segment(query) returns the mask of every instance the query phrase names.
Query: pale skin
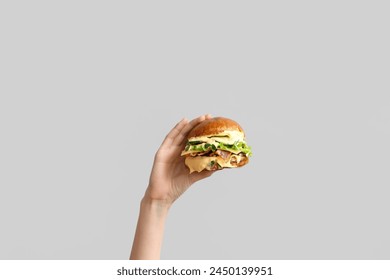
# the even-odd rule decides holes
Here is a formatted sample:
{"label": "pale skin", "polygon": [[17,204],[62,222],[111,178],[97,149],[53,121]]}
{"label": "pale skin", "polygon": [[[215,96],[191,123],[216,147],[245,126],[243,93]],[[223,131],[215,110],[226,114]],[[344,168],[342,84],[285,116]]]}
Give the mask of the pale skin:
{"label": "pale skin", "polygon": [[155,156],[148,187],[141,201],[139,216],[132,248],[130,256],[130,260],[152,260],[160,259],[160,255],[166,218],[171,206],[192,184],[213,174],[215,171],[206,171],[190,173],[188,168],[184,165],[184,157],[180,156],[181,152],[184,148],[187,141],[187,136],[191,129],[206,119],[211,118],[211,115],[203,115],[190,121],[183,119],[168,133]]}

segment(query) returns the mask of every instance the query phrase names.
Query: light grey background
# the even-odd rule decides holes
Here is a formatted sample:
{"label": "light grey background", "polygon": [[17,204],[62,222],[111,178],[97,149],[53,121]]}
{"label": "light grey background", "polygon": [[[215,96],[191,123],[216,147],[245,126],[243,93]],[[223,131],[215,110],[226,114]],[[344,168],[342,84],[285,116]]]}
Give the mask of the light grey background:
{"label": "light grey background", "polygon": [[167,132],[183,117],[192,118],[205,113],[233,118],[243,126],[254,154],[249,165],[241,169],[224,171],[196,184],[178,200],[171,209],[167,223],[162,258],[169,259],[390,259],[389,195],[390,178],[390,107],[389,4],[385,1],[66,1],[1,1],[0,8],[0,253],[0,259],[128,259],[138,214],[139,203],[147,184],[154,154]]}

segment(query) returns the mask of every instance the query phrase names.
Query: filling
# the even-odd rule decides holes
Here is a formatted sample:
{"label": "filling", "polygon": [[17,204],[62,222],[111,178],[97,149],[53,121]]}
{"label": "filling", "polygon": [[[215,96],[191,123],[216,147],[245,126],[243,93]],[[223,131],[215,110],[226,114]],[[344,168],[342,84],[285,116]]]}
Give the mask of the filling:
{"label": "filling", "polygon": [[218,150],[227,151],[231,153],[238,154],[243,153],[247,156],[252,156],[251,147],[247,145],[244,141],[237,141],[232,144],[225,144],[221,142],[215,141],[215,142],[211,144],[198,141],[189,141],[186,146],[182,154],[183,155],[189,154],[192,155],[195,153],[200,153],[205,154],[211,152],[215,152]]}
{"label": "filling", "polygon": [[185,162],[190,169],[190,173],[195,171],[199,172],[205,169],[210,170],[216,170],[228,167],[239,167],[246,164],[248,161],[248,157],[252,155],[251,147],[247,145],[241,134],[239,135],[230,135],[234,132],[229,132],[231,134],[222,135],[214,135],[190,138],[181,154],[181,155],[186,157]]}

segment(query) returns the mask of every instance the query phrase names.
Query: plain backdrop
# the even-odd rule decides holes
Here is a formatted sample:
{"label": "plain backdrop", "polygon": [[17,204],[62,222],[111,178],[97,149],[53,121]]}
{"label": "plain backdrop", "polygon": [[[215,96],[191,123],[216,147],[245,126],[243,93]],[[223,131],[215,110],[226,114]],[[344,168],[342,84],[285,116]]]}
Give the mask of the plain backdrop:
{"label": "plain backdrop", "polygon": [[162,253],[163,259],[390,259],[390,144],[390,77],[389,2],[375,1],[1,1],[0,9],[0,259],[128,259],[138,216],[139,204],[147,185],[154,155],[168,131],[183,117],[191,119],[205,113],[235,119],[246,130],[247,142],[253,147],[253,156],[247,166],[220,172],[190,188],[171,208],[167,222]]}

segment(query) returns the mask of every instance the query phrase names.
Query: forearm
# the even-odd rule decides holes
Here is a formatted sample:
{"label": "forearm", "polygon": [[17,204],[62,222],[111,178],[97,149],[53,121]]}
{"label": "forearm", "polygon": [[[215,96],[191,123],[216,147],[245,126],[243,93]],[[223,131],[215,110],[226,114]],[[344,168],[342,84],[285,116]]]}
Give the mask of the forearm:
{"label": "forearm", "polygon": [[144,197],[141,202],[139,216],[131,253],[130,259],[140,259],[144,260],[151,259],[159,259],[162,243],[164,231],[165,223],[169,208],[169,205],[160,201],[157,201]]}

